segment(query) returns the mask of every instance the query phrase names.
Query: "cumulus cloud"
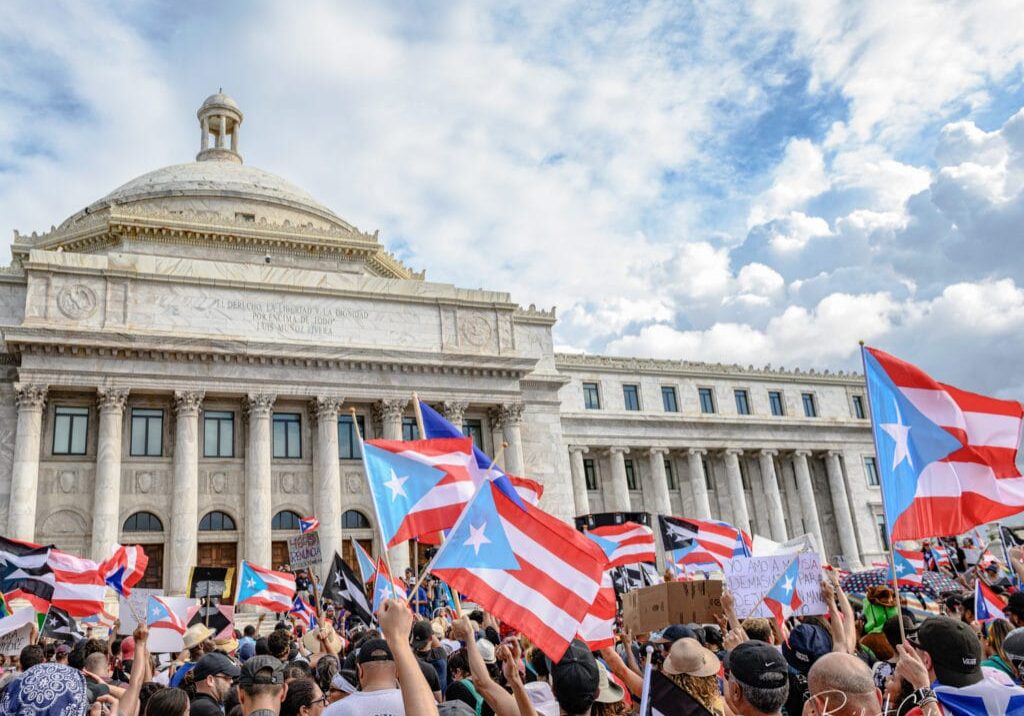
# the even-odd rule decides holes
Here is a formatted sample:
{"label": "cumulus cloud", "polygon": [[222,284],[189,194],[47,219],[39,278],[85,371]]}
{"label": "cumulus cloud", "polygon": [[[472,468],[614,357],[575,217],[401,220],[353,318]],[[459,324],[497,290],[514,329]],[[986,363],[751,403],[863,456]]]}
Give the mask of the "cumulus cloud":
{"label": "cumulus cloud", "polygon": [[830,183],[825,171],[825,164],[822,150],[807,139],[792,139],[788,142],[783,158],[774,171],[772,178],[772,185],[754,202],[748,217],[748,228],[787,215],[791,210],[803,207],[807,200],[817,196],[828,188]]}

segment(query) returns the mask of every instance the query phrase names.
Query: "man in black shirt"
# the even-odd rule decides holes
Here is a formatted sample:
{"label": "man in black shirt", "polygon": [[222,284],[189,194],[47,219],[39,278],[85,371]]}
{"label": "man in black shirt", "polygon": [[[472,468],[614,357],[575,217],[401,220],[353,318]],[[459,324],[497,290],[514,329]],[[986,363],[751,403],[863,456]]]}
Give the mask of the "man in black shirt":
{"label": "man in black shirt", "polygon": [[[426,678],[439,702],[441,699],[441,694],[446,686],[447,664],[447,652],[436,641],[430,622],[421,620],[413,624],[411,635],[411,644]],[[423,665],[430,669],[423,669]]]}
{"label": "man in black shirt", "polygon": [[196,694],[191,703],[190,716],[223,716],[222,706],[232,686],[233,681],[240,675],[240,669],[226,656],[217,652],[212,652],[200,658],[194,668],[194,675]]}

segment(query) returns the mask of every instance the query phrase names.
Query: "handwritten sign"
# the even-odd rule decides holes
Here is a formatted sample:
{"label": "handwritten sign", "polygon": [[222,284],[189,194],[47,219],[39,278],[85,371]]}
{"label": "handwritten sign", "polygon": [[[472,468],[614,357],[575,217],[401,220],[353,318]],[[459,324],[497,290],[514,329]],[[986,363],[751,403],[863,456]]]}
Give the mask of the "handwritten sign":
{"label": "handwritten sign", "polygon": [[820,555],[813,553],[804,553],[796,556],[789,555],[743,558],[732,558],[725,568],[725,578],[735,600],[735,611],[739,619],[744,619],[753,612],[752,616],[771,618],[771,614],[763,603],[757,604],[796,557],[799,561],[797,588],[802,604],[794,613],[798,616],[824,614],[828,610],[820,594],[820,584],[822,577]]}
{"label": "handwritten sign", "polygon": [[319,535],[316,531],[287,538],[289,562],[292,568],[319,567],[322,563],[322,555]]}
{"label": "handwritten sign", "polygon": [[33,624],[35,620],[35,613],[33,609],[28,608],[19,610],[13,614],[0,620],[0,654],[5,656],[18,655],[23,648],[29,644]]}
{"label": "handwritten sign", "polygon": [[164,589],[133,588],[129,597],[119,596],[119,607],[118,616],[119,620],[118,635],[132,635],[138,624],[135,614],[145,618],[147,603],[149,596],[164,596]]}

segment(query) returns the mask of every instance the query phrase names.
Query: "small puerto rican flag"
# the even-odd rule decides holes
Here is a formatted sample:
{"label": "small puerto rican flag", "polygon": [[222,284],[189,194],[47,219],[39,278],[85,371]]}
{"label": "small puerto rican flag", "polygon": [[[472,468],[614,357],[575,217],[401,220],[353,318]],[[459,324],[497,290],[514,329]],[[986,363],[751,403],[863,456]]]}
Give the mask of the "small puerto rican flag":
{"label": "small puerto rican flag", "polygon": [[316,517],[312,517],[300,518],[299,523],[300,533],[305,534],[317,530],[320,525],[319,521]]}
{"label": "small puerto rican flag", "polygon": [[975,616],[976,620],[983,623],[995,619],[1006,619],[1003,609],[1005,605],[1000,597],[996,594],[979,578],[976,583],[975,600]]}
{"label": "small puerto rican flag", "polygon": [[290,613],[296,616],[298,620],[302,623],[307,631],[314,629],[317,625],[317,621],[314,612],[309,603],[297,595],[293,600],[292,608],[290,609]]}

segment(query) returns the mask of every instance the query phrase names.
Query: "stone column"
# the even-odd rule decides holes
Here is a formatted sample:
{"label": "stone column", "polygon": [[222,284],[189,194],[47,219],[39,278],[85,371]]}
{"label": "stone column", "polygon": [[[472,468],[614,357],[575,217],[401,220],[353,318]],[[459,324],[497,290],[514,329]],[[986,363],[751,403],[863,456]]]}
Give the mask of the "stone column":
{"label": "stone column", "polygon": [[775,450],[764,449],[759,452],[759,463],[766,500],[766,506],[772,540],[783,542],[788,539],[781,493],[774,463],[774,457],[779,453]]}
{"label": "stone column", "polygon": [[310,413],[316,421],[315,472],[314,505],[315,515],[320,521],[320,537],[324,561],[319,575],[322,579],[329,570],[334,550],[341,554],[343,537],[341,524],[342,512],[338,434],[338,414],[344,399],[330,396],[319,396],[310,403]]}
{"label": "stone column", "polygon": [[509,444],[505,451],[505,458],[504,462],[506,471],[518,476],[523,476],[525,471],[523,449],[521,437],[521,428],[524,405],[518,402],[502,404],[497,410],[498,422],[502,430],[504,441]]}
{"label": "stone column", "polygon": [[707,485],[707,478],[704,467],[703,458],[706,454],[706,450],[693,448],[688,451],[689,484],[694,498],[695,510],[694,518],[706,520],[711,518],[711,510]]}
{"label": "stone column", "polygon": [[96,473],[94,487],[91,557],[95,562],[101,562],[110,556],[112,545],[118,542],[120,527],[121,464],[122,452],[123,415],[129,392],[128,388],[101,388],[98,392],[99,427],[98,432]]}
{"label": "stone column", "polygon": [[751,532],[749,515],[747,507],[739,462],[739,457],[744,451],[737,449],[731,448],[723,451],[730,497],[732,503],[733,519],[734,526],[745,531],[749,534]]}
{"label": "stone column", "polygon": [[[382,438],[386,440],[402,440],[402,419],[409,400],[405,398],[381,400],[374,404],[373,411],[374,419],[380,427]],[[389,562],[394,576],[404,579],[405,569],[411,566],[409,547],[409,542],[404,542],[393,547],[389,551]]]}
{"label": "stone column", "polygon": [[443,401],[441,413],[445,419],[461,431],[463,428],[465,411],[468,407],[468,403],[464,401]]}
{"label": "stone column", "polygon": [[804,528],[816,537],[820,549],[824,549],[820,524],[818,517],[818,512],[807,458],[812,454],[809,450],[796,450],[793,454],[793,464],[799,498],[803,515]]}
{"label": "stone column", "polygon": [[826,455],[826,467],[840,545],[843,555],[851,566],[859,566],[860,558],[849,501],[847,496],[846,483],[840,460],[840,453],[836,451],[828,451]]}
{"label": "stone column", "polygon": [[626,512],[631,510],[624,455],[630,452],[630,448],[622,447],[610,447],[609,451],[611,466],[611,483],[608,498],[605,503],[605,512]]}
{"label": "stone column", "polygon": [[201,150],[207,150],[209,143],[209,129],[207,117],[205,115],[201,120]]}
{"label": "stone column", "polygon": [[259,565],[270,565],[272,554],[271,526],[272,520],[272,411],[277,395],[252,393],[245,398],[245,410],[247,418],[247,435],[245,469],[245,487],[244,548],[241,558]]}
{"label": "stone column", "polygon": [[40,447],[43,411],[47,395],[47,387],[43,385],[17,383],[15,387],[18,417],[13,454],[8,528],[9,538],[32,542],[35,538],[36,512],[38,491]]}
{"label": "stone column", "polygon": [[583,454],[588,452],[590,448],[583,446],[570,446],[570,465],[575,507],[575,516],[581,516],[590,514],[589,496],[586,481],[583,459]]}
{"label": "stone column", "polygon": [[169,595],[181,595],[187,592],[190,569],[197,561],[198,499],[198,418],[204,392],[175,391],[173,409],[176,417],[172,483],[173,491],[171,518],[169,568]]}
{"label": "stone column", "polygon": [[665,458],[669,451],[665,448],[653,448],[648,451],[652,486],[652,505],[650,511],[659,514],[668,515],[672,514],[670,497],[665,466]]}

